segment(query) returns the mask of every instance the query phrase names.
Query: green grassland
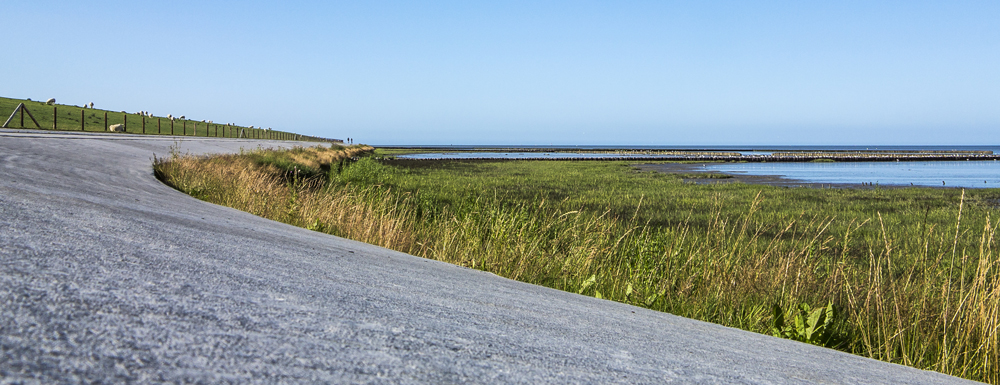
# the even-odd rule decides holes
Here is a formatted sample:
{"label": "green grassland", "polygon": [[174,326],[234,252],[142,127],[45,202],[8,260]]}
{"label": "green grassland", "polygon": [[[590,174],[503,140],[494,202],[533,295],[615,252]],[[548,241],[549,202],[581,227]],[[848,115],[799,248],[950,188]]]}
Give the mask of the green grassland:
{"label": "green grassland", "polygon": [[[634,161],[601,162],[585,161],[439,161],[387,159],[380,163],[389,166],[377,182],[387,187],[417,192],[429,208],[444,207],[473,201],[485,192],[503,195],[506,202],[546,201],[562,210],[608,211],[610,217],[636,220],[655,228],[686,223],[697,228],[705,228],[716,215],[735,216],[745,212],[759,198],[758,220],[777,223],[800,217],[837,218],[836,223],[867,220],[880,213],[886,224],[907,226],[926,222],[931,225],[953,224],[962,191],[958,189],[919,188],[849,189],[791,188],[744,184],[693,184],[683,182],[689,175],[641,172],[630,166]],[[982,213],[989,211],[1000,201],[1000,192],[989,188],[965,191],[966,210]]]}
{"label": "green grassland", "polygon": [[420,161],[397,159],[379,149],[370,157],[345,157],[325,166],[296,167],[294,159],[309,151],[299,149],[291,151],[262,151],[235,156],[162,160],[156,165],[157,175],[169,184],[196,197],[296,225],[494,273],[509,278],[828,347],[873,358],[995,383],[1000,380],[1000,280],[995,249],[997,191],[926,188],[862,189],[791,188],[742,184],[691,184],[678,175],[639,171],[626,162],[594,161]]}
{"label": "green grassland", "polygon": [[23,103],[38,124],[37,127],[27,114],[22,119],[19,113],[9,124],[7,128],[19,128],[70,131],[107,132],[105,123],[109,126],[116,124],[126,124],[126,132],[134,134],[150,134],[223,137],[238,137],[240,129],[244,130],[244,137],[259,138],[291,138],[293,134],[275,130],[268,131],[260,129],[209,123],[184,119],[171,120],[165,117],[146,117],[133,113],[126,113],[61,104],[49,105],[43,102],[0,97],[0,124],[6,121],[19,103]]}

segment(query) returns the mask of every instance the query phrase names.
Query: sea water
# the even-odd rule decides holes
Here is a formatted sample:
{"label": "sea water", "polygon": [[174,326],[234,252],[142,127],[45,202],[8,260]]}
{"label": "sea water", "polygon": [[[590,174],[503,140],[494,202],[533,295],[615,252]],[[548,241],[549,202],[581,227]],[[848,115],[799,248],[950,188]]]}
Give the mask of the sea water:
{"label": "sea water", "polygon": [[729,174],[770,175],[811,183],[848,184],[869,184],[887,186],[923,186],[981,188],[1000,188],[1000,161],[901,161],[899,162],[829,162],[727,163],[705,164],[705,169]]}

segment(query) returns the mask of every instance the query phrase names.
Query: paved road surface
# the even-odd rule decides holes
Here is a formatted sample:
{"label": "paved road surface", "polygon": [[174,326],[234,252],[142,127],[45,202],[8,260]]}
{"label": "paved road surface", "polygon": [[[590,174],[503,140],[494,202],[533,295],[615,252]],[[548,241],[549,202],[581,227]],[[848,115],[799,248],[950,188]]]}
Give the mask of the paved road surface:
{"label": "paved road surface", "polygon": [[168,155],[171,145],[194,154],[228,152],[258,146],[290,146],[293,142],[151,137],[0,130],[0,371],[0,382],[173,382],[498,383],[958,383],[959,379],[611,302],[512,281],[491,275],[281,224],[191,198],[159,183],[151,173],[151,157]]}

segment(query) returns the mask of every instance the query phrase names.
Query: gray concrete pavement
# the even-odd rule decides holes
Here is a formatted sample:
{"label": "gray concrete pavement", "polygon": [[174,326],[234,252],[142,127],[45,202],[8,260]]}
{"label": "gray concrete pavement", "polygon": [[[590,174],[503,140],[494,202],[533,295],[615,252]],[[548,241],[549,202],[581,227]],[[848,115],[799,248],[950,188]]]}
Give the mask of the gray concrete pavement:
{"label": "gray concrete pavement", "polygon": [[281,224],[193,199],[159,183],[151,174],[152,155],[165,156],[173,145],[194,154],[228,152],[259,146],[291,146],[291,142],[58,133],[0,130],[0,369],[0,382],[25,383],[126,382],[268,383],[285,382],[380,383],[909,383],[920,384],[964,382],[955,378],[616,303],[516,282],[488,274]]}

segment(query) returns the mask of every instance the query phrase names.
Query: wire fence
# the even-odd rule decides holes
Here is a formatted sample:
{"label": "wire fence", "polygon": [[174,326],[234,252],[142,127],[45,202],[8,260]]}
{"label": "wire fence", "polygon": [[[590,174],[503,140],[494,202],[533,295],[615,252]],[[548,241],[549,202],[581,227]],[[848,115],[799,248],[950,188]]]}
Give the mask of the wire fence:
{"label": "wire fence", "polygon": [[222,124],[204,120],[200,121],[170,116],[158,116],[145,112],[129,113],[122,111],[118,112],[70,105],[59,105],[28,100],[0,98],[0,119],[4,119],[1,128],[16,128],[87,132],[101,132],[133,134],[258,139],[311,141],[343,143],[343,140],[304,135],[283,131],[251,126],[241,126],[229,123]]}

